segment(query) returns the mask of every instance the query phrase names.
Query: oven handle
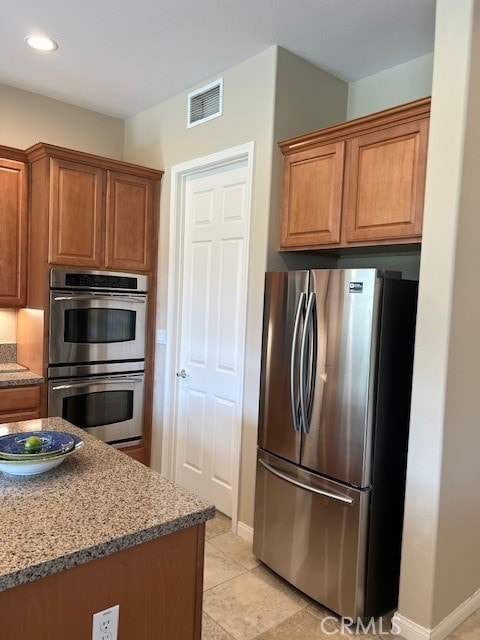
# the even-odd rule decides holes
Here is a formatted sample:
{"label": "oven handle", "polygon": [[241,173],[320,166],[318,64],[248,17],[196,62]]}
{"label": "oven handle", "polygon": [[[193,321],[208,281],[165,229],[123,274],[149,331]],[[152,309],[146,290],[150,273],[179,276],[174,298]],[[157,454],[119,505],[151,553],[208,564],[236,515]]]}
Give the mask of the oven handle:
{"label": "oven handle", "polygon": [[83,294],[78,295],[64,296],[54,296],[52,301],[67,301],[88,300],[93,301],[97,300],[110,301],[116,301],[140,304],[145,304],[147,300],[143,298],[120,296],[114,294],[108,295],[104,294],[100,295],[92,294],[93,295]]}
{"label": "oven handle", "polygon": [[88,381],[68,384],[61,384],[52,386],[52,390],[56,391],[59,390],[63,390],[80,387],[93,386],[99,384],[104,385],[108,385],[128,382],[131,383],[143,383],[143,375],[142,378],[125,377],[121,377],[114,379],[92,379]]}

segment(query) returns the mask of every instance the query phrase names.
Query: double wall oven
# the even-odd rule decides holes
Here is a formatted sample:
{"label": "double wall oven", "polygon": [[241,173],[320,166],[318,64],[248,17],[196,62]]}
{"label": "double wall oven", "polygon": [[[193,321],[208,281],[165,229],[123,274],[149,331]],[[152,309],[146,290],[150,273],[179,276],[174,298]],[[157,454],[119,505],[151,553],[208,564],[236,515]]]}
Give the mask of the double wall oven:
{"label": "double wall oven", "polygon": [[142,443],[143,430],[144,382],[148,288],[148,278],[144,275],[99,271],[52,269],[50,276],[50,297],[48,410],[49,416],[59,416],[80,427],[106,442],[120,448]]}

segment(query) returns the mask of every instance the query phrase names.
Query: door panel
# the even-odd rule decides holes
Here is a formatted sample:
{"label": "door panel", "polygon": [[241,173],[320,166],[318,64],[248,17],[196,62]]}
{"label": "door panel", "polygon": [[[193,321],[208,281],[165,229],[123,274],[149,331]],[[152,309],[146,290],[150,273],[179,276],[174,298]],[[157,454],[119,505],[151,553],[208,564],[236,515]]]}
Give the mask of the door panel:
{"label": "door panel", "polygon": [[216,396],[214,400],[214,412],[213,429],[214,433],[213,470],[212,476],[215,482],[223,484],[228,490],[231,485],[232,470],[231,467],[231,435],[235,427],[235,421],[237,410],[237,404],[229,399]]}
{"label": "door panel", "polygon": [[51,206],[49,262],[69,266],[102,267],[104,255],[103,248],[104,244],[103,233],[104,191],[105,175],[103,169],[62,160],[51,159]]}
{"label": "door panel", "polygon": [[28,177],[27,168],[24,163],[6,159],[0,159],[0,303],[0,307],[9,307],[24,306],[26,297],[27,253],[28,185]]}
{"label": "door panel", "polygon": [[292,584],[325,606],[345,616],[355,617],[363,615],[363,599],[366,559],[366,544],[370,491],[355,490],[325,479],[259,450],[257,466],[253,551],[259,559]]}
{"label": "door panel", "polygon": [[428,120],[423,119],[354,138],[349,143],[348,180],[345,197],[346,241],[352,242],[388,239],[416,238],[421,236],[422,228],[425,181],[425,169],[428,139]]}
{"label": "door panel", "polygon": [[155,240],[153,219],[154,181],[147,178],[109,171],[107,177],[106,266],[110,268],[140,271],[148,271],[152,266],[153,244]]}
{"label": "door panel", "polygon": [[189,388],[186,397],[186,411],[187,417],[185,439],[185,451],[184,464],[197,473],[201,473],[203,468],[202,446],[201,445],[204,439],[205,430],[206,396],[204,392]]}
{"label": "door panel", "polygon": [[[260,387],[260,402],[258,443],[260,447],[296,463],[300,463],[300,432],[294,428],[291,392],[291,379],[292,349],[296,316],[302,293],[303,307],[308,287],[308,271],[298,271],[296,272],[271,272],[266,274],[265,285],[264,316],[262,354],[262,369]],[[303,325],[304,311],[301,312],[298,335],[295,345],[297,366],[301,332]],[[299,399],[298,374],[293,381],[295,398],[294,403],[298,414]]]}
{"label": "door panel", "polygon": [[220,249],[219,290],[218,311],[218,330],[216,350],[216,369],[233,374],[238,374],[238,363],[239,351],[231,349],[231,334],[238,335],[240,319],[238,315],[239,307],[238,293],[240,283],[236,281],[241,275],[238,269],[244,250],[243,239],[234,239],[229,241],[222,242]]}
{"label": "door panel", "polygon": [[343,175],[345,143],[341,141],[285,156],[284,162],[283,197],[283,208],[280,233],[280,247],[285,248],[339,243],[340,239],[340,229],[343,183]]}
{"label": "door panel", "polygon": [[381,283],[373,269],[359,270],[317,270],[311,272],[311,289],[316,295],[316,318],[318,341],[318,350],[315,381],[315,392],[309,431],[303,438],[301,465],[342,482],[361,487],[369,486],[371,481],[371,470],[370,466],[373,412],[373,387],[375,375],[377,320]]}
{"label": "door panel", "polygon": [[246,211],[247,171],[245,162],[239,162],[221,169],[203,172],[187,179],[185,190],[185,224],[179,368],[185,370],[185,377],[178,378],[177,401],[178,412],[176,448],[175,480],[213,503],[222,512],[231,515],[233,475],[236,465],[233,458],[241,411],[242,367],[242,350],[245,319],[246,253]]}
{"label": "door panel", "polygon": [[211,261],[211,243],[198,243],[191,247],[191,269],[188,275],[189,291],[185,291],[188,296],[189,311],[192,316],[186,327],[186,333],[185,337],[188,341],[188,365],[206,366],[207,362],[208,340],[209,336],[208,332],[210,299]]}

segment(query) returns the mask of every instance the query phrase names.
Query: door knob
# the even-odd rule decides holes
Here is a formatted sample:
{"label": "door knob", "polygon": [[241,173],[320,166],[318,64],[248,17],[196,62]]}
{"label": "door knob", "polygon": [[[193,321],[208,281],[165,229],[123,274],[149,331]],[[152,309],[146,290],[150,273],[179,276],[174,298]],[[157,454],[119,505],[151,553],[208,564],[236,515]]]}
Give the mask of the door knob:
{"label": "door knob", "polygon": [[180,378],[186,378],[187,374],[185,370],[183,368],[182,370],[176,373],[176,376]]}

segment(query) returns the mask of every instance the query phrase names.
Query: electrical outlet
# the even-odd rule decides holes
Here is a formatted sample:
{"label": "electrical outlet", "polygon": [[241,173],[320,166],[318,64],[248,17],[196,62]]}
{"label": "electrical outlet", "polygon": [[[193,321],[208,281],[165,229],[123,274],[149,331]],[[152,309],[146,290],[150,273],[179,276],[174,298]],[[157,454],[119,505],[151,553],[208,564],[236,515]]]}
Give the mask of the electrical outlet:
{"label": "electrical outlet", "polygon": [[92,632],[92,640],[117,640],[118,636],[119,608],[119,604],[114,606],[94,614],[93,613]]}
{"label": "electrical outlet", "polygon": [[166,344],[166,330],[159,329],[158,331],[157,329],[157,335],[156,340],[157,344]]}

